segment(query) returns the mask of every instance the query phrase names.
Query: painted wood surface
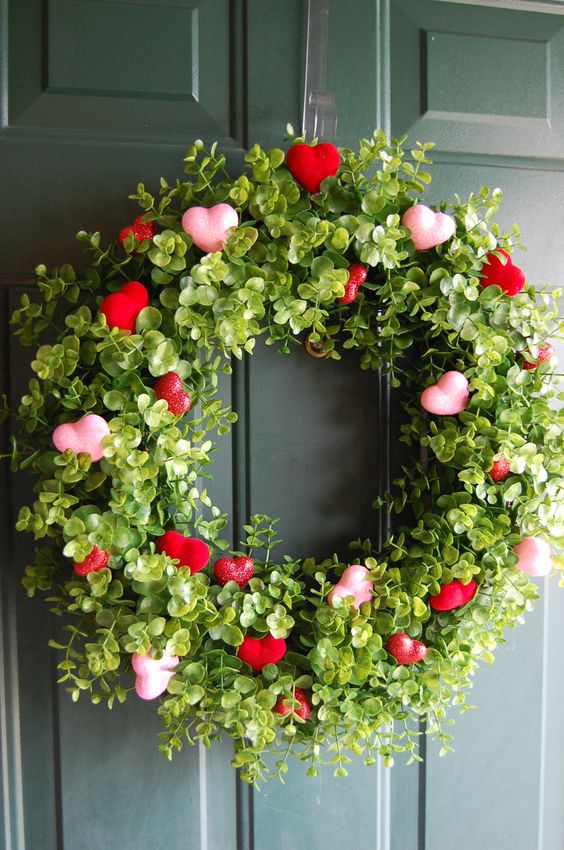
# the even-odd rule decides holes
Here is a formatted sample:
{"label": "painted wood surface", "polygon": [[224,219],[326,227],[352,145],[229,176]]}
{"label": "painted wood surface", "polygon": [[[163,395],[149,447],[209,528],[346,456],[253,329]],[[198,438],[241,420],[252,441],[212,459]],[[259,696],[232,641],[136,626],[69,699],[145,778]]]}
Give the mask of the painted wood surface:
{"label": "painted wood surface", "polygon": [[[532,616],[499,652],[496,664],[476,676],[475,710],[457,721],[455,754],[439,760],[431,744],[422,767],[365,768],[359,761],[346,781],[333,781],[329,770],[309,781],[294,764],[284,786],[272,783],[257,794],[239,782],[229,765],[230,743],[211,750],[186,750],[169,765],[155,750],[158,725],[152,706],[131,701],[111,714],[82,702],[77,707],[54,684],[54,658],[44,639],[55,626],[42,600],[27,601],[19,582],[32,545],[11,531],[19,505],[29,499],[30,481],[9,478],[4,467],[0,488],[4,532],[1,536],[0,607],[1,832],[6,850],[149,850],[157,845],[177,850],[339,850],[348,844],[367,850],[555,850],[564,848],[564,732],[561,720],[564,686],[560,651],[564,638],[564,593],[548,582]],[[8,318],[37,262],[52,264],[79,256],[73,237],[78,227],[100,229],[108,239],[133,215],[127,196],[141,179],[153,188],[162,174],[171,180],[180,172],[184,148],[194,137],[220,141],[236,170],[248,143],[280,144],[288,121],[299,127],[302,110],[307,3],[300,0],[166,0],[4,0],[0,4],[2,42],[0,154],[0,253],[1,391],[17,396],[27,375],[26,356],[9,336]],[[457,2],[446,0],[332,0],[329,5],[325,88],[336,97],[339,143],[350,144],[376,127],[438,141],[430,200],[471,192],[486,184],[505,190],[504,223],[519,221],[529,251],[520,262],[533,280],[557,282],[563,276],[564,102],[564,3],[529,0]],[[317,362],[297,350],[289,359],[261,346],[250,362],[240,365],[222,390],[242,416],[215,462],[214,498],[231,514],[234,540],[248,512],[259,510],[280,515],[285,549],[299,556],[341,550],[349,537],[382,532],[370,502],[396,452],[385,390],[377,376],[361,374],[352,357],[339,364]]]}

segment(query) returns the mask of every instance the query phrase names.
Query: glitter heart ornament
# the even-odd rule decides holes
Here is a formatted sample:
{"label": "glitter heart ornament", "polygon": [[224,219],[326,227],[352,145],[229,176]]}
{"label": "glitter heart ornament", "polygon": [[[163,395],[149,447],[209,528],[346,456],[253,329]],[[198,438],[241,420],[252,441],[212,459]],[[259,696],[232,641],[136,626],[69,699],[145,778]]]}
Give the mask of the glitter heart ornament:
{"label": "glitter heart ornament", "polygon": [[[552,343],[548,343],[538,347],[538,354],[534,363],[524,359],[523,365],[523,369],[528,370],[534,370],[542,363],[555,356],[555,349]],[[530,355],[529,351],[525,352]]]}
{"label": "glitter heart ornament", "polygon": [[369,571],[366,567],[359,565],[351,565],[346,568],[338,582],[329,593],[327,598],[328,604],[332,606],[334,598],[354,597],[354,606],[357,610],[363,602],[369,602],[372,598],[372,594],[373,582],[368,579]]}
{"label": "glitter heart ornament", "polygon": [[431,413],[439,415],[454,415],[463,411],[467,406],[469,396],[468,381],[464,375],[457,371],[450,371],[443,374],[435,384],[425,389],[421,395],[420,403],[425,410]]}
{"label": "glitter heart ornament", "polygon": [[73,566],[75,574],[84,577],[90,573],[99,571],[107,566],[110,558],[110,553],[94,545],[93,549],[82,562],[75,562]]}
{"label": "glitter heart ornament", "polygon": [[214,573],[215,577],[220,584],[224,585],[229,581],[235,581],[241,589],[245,588],[252,577],[254,572],[254,562],[252,558],[243,556],[236,558],[223,557],[217,560],[214,566]]}
{"label": "glitter heart ornament", "polygon": [[[303,720],[307,720],[311,712],[311,707],[308,696],[303,689],[296,687],[293,695],[283,696],[279,698],[273,710],[280,715],[285,716],[291,713],[295,714]],[[293,705],[294,700],[300,704],[297,707]]]}
{"label": "glitter heart ornament", "polygon": [[528,537],[523,539],[520,543],[513,547],[513,552],[518,555],[518,559],[515,568],[533,577],[543,577],[549,575],[552,570],[551,550],[549,544],[541,538],[532,537]]}
{"label": "glitter heart ornament", "polygon": [[194,244],[206,253],[221,251],[228,236],[230,228],[239,226],[239,219],[236,210],[228,204],[221,203],[208,208],[196,206],[186,210],[182,218],[182,226],[185,232],[191,236]]}
{"label": "glitter heart ornament", "polygon": [[97,414],[87,414],[74,423],[65,423],[54,429],[53,436],[53,442],[59,453],[69,449],[76,455],[82,452],[90,454],[92,461],[98,461],[103,457],[104,451],[101,441],[111,433],[107,421]]}
{"label": "glitter heart ornament", "polygon": [[[154,221],[143,222],[143,214],[136,217],[131,225],[126,226],[119,231],[118,241],[124,248],[124,244],[130,233],[132,234],[135,239],[139,243],[143,241],[152,239],[156,232],[156,226]],[[133,253],[138,253],[135,249]]]}
{"label": "glitter heart ornament", "polygon": [[449,240],[454,234],[456,227],[455,220],[449,215],[439,212],[435,212],[424,204],[416,204],[405,211],[401,220],[402,225],[409,229],[411,233],[411,238],[417,251],[428,250]]}
{"label": "glitter heart ornament", "polygon": [[345,285],[345,295],[337,299],[339,303],[348,304],[352,303],[355,301],[358,294],[359,287],[364,283],[367,277],[367,271],[366,267],[358,263],[351,263],[348,268],[348,279]]}
{"label": "glitter heart ornament", "polygon": [[493,462],[492,466],[488,473],[491,479],[496,483],[502,482],[510,473],[510,464],[508,458],[502,457]]}
{"label": "glitter heart ornament", "polygon": [[132,655],[132,666],[136,674],[135,689],[138,696],[144,700],[151,700],[156,698],[166,691],[169,682],[174,674],[172,670],[180,662],[178,657],[169,655],[165,652],[160,659],[153,658],[151,651],[145,655],[136,653]]}
{"label": "glitter heart ornament", "polygon": [[405,665],[415,663],[425,658],[428,652],[428,648],[423,642],[413,639],[405,633],[396,633],[389,638],[386,644],[386,649],[396,660],[399,665]]}
{"label": "glitter heart ornament", "polygon": [[171,371],[157,379],[153,387],[158,400],[164,399],[167,403],[169,410],[175,415],[182,415],[190,409],[191,405],[191,398],[188,392],[185,391],[180,377],[176,372]]}

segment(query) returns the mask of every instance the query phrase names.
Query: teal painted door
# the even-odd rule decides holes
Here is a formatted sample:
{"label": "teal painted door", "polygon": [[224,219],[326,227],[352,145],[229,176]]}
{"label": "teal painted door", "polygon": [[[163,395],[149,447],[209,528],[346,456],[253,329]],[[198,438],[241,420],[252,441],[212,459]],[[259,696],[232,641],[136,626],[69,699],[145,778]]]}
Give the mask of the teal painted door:
{"label": "teal painted door", "polygon": [[[437,143],[430,200],[474,191],[485,183],[505,190],[504,224],[519,220],[529,251],[520,262],[532,279],[557,283],[564,267],[564,204],[564,3],[545,1],[356,0],[350,3],[289,0],[4,0],[0,5],[3,60],[0,113],[2,390],[17,398],[27,374],[26,357],[9,337],[8,318],[39,261],[52,265],[79,257],[72,237],[79,227],[99,229],[109,238],[133,216],[126,197],[141,179],[149,186],[180,173],[184,148],[195,137],[221,142],[235,170],[248,143],[281,144],[287,120],[301,126],[305,80],[315,88],[304,117],[332,129],[337,118],[337,142],[349,145],[376,126]],[[333,781],[330,771],[307,781],[299,764],[292,767],[285,785],[269,785],[258,794],[239,783],[230,766],[230,743],[210,750],[186,750],[169,765],[155,750],[157,724],[152,706],[131,701],[111,713],[84,703],[75,706],[55,684],[54,659],[44,639],[54,625],[43,601],[27,601],[19,583],[31,547],[11,532],[18,506],[29,497],[29,482],[10,479],[5,470],[2,478],[0,712],[1,788],[0,828],[6,850],[148,850],[158,845],[177,850],[336,850],[348,845],[367,850],[557,850],[564,848],[564,726],[561,721],[564,692],[561,651],[564,640],[564,593],[548,582],[528,621],[498,654],[497,664],[477,675],[475,698],[478,708],[457,721],[455,753],[440,761],[431,744],[422,767],[367,768],[355,763],[348,780]],[[369,502],[398,450],[391,441],[386,391],[377,378],[360,373],[353,360],[333,365],[297,353],[288,360],[262,348],[223,388],[243,418],[215,464],[214,497],[232,514],[234,539],[247,513],[260,510],[280,516],[285,547],[296,555],[325,553],[359,534],[377,536],[380,528]],[[305,65],[308,6],[318,29],[310,31],[310,61]]]}

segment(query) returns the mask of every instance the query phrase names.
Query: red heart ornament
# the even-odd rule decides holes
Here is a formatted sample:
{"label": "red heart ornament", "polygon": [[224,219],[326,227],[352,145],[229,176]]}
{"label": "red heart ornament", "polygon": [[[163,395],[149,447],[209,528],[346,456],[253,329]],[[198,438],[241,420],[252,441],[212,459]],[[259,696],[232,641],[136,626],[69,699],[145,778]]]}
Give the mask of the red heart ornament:
{"label": "red heart ornament", "polygon": [[64,423],[56,427],[53,433],[53,442],[58,452],[63,452],[69,449],[75,454],[83,452],[90,455],[92,463],[102,459],[104,455],[103,439],[110,434],[110,429],[106,421],[100,416],[96,414],[88,414],[73,423]]}
{"label": "red heart ornament", "polygon": [[214,574],[217,580],[220,584],[224,585],[229,581],[235,581],[241,589],[245,588],[252,577],[254,572],[254,562],[252,558],[248,557],[240,557],[236,558],[222,557],[215,562],[214,569]]}
{"label": "red heart ornament", "polygon": [[534,577],[540,577],[549,575],[553,568],[550,545],[543,539],[535,537],[526,537],[518,544],[513,547],[513,551],[518,557],[515,568]]}
{"label": "red heart ornament", "polygon": [[[303,689],[296,687],[293,695],[280,697],[273,710],[280,715],[285,716],[293,712],[303,720],[307,719],[311,712],[311,706],[307,694]],[[293,699],[299,703],[298,707],[293,706]]]}
{"label": "red heart ornament", "polygon": [[230,234],[231,228],[237,227],[239,223],[239,217],[237,211],[227,203],[221,203],[208,208],[196,206],[186,210],[182,218],[182,229],[191,236],[194,244],[206,253],[221,251]]}
{"label": "red heart ornament", "polygon": [[83,577],[92,572],[97,572],[106,567],[109,561],[110,555],[108,551],[102,550],[94,544],[93,549],[82,562],[77,563],[75,562],[73,566],[75,573]]}
{"label": "red heart ornament", "polygon": [[364,283],[367,277],[367,270],[362,264],[356,263],[351,263],[348,268],[349,277],[345,286],[345,291],[344,296],[337,299],[340,303],[347,304],[354,302],[358,294],[359,287]]}
{"label": "red heart ornament", "polygon": [[271,634],[267,634],[264,638],[254,638],[246,636],[237,651],[237,656],[244,662],[257,671],[261,671],[266,664],[275,664],[283,658],[286,652],[286,643],[284,639],[280,638],[274,638]]}
{"label": "red heart ornament", "polygon": [[172,530],[166,532],[163,536],[158,539],[156,546],[158,552],[167,554],[170,558],[179,560],[178,567],[189,567],[191,574],[201,571],[208,563],[210,556],[210,551],[206,543],[201,540],[194,538],[186,537],[178,532]]}
{"label": "red heart ornament", "polygon": [[488,473],[493,481],[496,483],[503,481],[510,473],[510,465],[508,459],[502,456],[500,459],[494,461],[492,466]]}
{"label": "red heart ornament", "polygon": [[137,316],[149,303],[149,297],[148,292],[144,285],[137,281],[131,281],[124,284],[118,292],[107,296],[103,300],[99,310],[106,316],[107,325],[110,329],[116,327],[134,333]]}
{"label": "red heart ornament", "polygon": [[416,251],[429,250],[451,239],[456,229],[456,222],[451,216],[440,212],[435,212],[424,204],[416,204],[406,210],[402,217],[401,222],[409,231]]}
{"label": "red heart ornament", "polygon": [[500,258],[493,253],[487,254],[481,270],[482,278],[479,283],[484,287],[495,285],[499,286],[507,295],[514,296],[521,292],[525,285],[525,276],[522,270],[513,263],[509,254],[504,249],[498,249],[497,253],[501,254],[506,258],[506,262],[502,262]]}
{"label": "red heart ornament", "polygon": [[450,371],[443,374],[434,385],[427,387],[422,393],[420,399],[421,406],[430,413],[438,415],[454,415],[463,411],[467,406],[469,398],[468,381],[464,375],[457,371]]}
{"label": "red heart ornament", "polygon": [[320,187],[320,183],[327,177],[335,175],[339,167],[341,159],[338,149],[332,143],[321,143],[313,147],[304,143],[299,143],[292,146],[286,154],[286,164],[294,179],[305,189],[311,193],[317,193]]}
{"label": "red heart ornament", "polygon": [[476,580],[472,580],[466,585],[456,579],[449,583],[442,585],[439,594],[430,597],[430,605],[432,609],[439,611],[447,611],[455,609],[468,603],[475,595],[477,588]]}
{"label": "red heart ornament", "polygon": [[148,700],[154,699],[163,693],[167,688],[169,682],[173,675],[173,670],[179,662],[179,656],[171,656],[164,652],[159,660],[152,657],[152,649],[145,656],[134,652],[131,663],[136,675],[135,689],[137,694],[141,699]]}
{"label": "red heart ornament", "polygon": [[[131,232],[136,241],[139,242],[152,239],[156,232],[156,227],[154,222],[143,222],[143,214],[136,217],[131,225],[129,225],[121,229],[118,237],[118,241],[123,247],[126,240]],[[134,253],[138,253],[134,249]]]}
{"label": "red heart ornament", "polygon": [[187,412],[191,406],[191,398],[188,392],[184,390],[182,381],[180,377],[176,372],[172,371],[158,378],[153,387],[158,400],[164,399],[167,403],[169,410],[175,415],[181,415]]}
{"label": "red heart ornament", "polygon": [[405,633],[396,633],[389,638],[386,644],[386,648],[389,653],[394,656],[399,665],[405,665],[418,662],[426,657],[428,650],[427,646],[420,641],[413,639]]}
{"label": "red heart ornament", "polygon": [[[550,359],[555,353],[554,347],[551,342],[538,347],[538,351],[537,358],[533,363],[526,360],[523,363],[523,369],[528,370],[534,370],[543,362]],[[530,355],[528,349],[526,353]]]}

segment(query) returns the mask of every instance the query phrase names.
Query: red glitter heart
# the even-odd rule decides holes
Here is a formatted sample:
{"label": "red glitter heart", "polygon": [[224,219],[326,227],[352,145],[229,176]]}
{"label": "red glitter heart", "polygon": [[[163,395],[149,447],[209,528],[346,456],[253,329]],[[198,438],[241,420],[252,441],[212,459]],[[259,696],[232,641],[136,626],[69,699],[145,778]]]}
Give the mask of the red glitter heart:
{"label": "red glitter heart", "polygon": [[[523,369],[528,370],[533,370],[537,368],[539,364],[551,358],[555,353],[554,347],[551,342],[538,347],[538,354],[535,362],[523,361]],[[531,354],[528,350],[526,354]]]}
{"label": "red glitter heart", "polygon": [[503,457],[498,460],[494,461],[492,466],[488,473],[493,481],[497,483],[503,481],[510,473],[510,465],[508,459]]}
{"label": "red glitter heart", "polygon": [[[292,699],[292,695],[280,697],[273,710],[280,715],[285,716],[292,712],[304,720],[308,718],[311,712],[311,706],[307,694],[303,689],[296,687]],[[293,698],[300,703],[299,707],[292,707]]]}
{"label": "red glitter heart", "polygon": [[180,377],[177,373],[172,371],[158,378],[153,387],[158,400],[163,399],[167,402],[168,407],[171,412],[176,415],[181,415],[187,412],[191,406],[191,398],[188,392],[184,390],[182,381]]}
{"label": "red glitter heart", "polygon": [[222,557],[215,562],[214,569],[214,574],[217,580],[220,584],[224,585],[229,581],[234,581],[243,589],[246,587],[254,572],[254,562],[252,558],[248,557],[240,557],[236,558]]}
{"label": "red glitter heart", "polygon": [[75,573],[83,577],[93,572],[97,572],[106,567],[109,561],[110,555],[108,551],[102,550],[94,544],[93,549],[82,562],[77,563],[75,562],[73,566]]}
{"label": "red glitter heart", "polygon": [[[131,225],[126,226],[119,231],[118,241],[123,247],[126,240],[130,233],[134,235],[133,236],[138,243],[143,241],[152,239],[156,232],[156,226],[153,221],[147,222],[143,222],[143,214],[136,217]],[[135,249],[133,253],[137,253]]]}
{"label": "red glitter heart", "polygon": [[426,657],[428,650],[427,646],[423,642],[413,639],[405,633],[396,633],[389,638],[386,644],[386,648],[389,653],[394,656],[399,665],[405,665],[418,662]]}
{"label": "red glitter heart", "polygon": [[358,263],[353,263],[348,266],[349,277],[347,282],[345,285],[345,293],[343,297],[338,298],[339,303],[348,304],[354,302],[358,294],[359,287],[364,283],[367,277],[367,269],[362,265]]}

